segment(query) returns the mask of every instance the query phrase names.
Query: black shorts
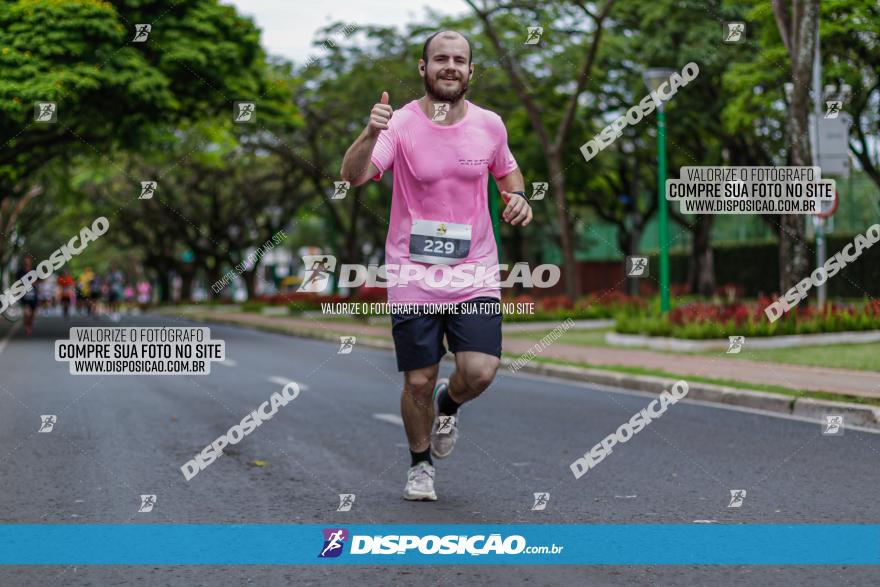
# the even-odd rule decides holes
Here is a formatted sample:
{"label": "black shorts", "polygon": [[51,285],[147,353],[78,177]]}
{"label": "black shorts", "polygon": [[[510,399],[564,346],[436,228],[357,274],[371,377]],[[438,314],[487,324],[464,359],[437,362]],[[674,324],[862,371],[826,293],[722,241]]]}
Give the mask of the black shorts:
{"label": "black shorts", "polygon": [[28,299],[24,297],[21,301],[21,305],[29,307],[33,311],[37,309],[38,303],[38,298],[32,298]]}
{"label": "black shorts", "polygon": [[439,313],[416,313],[392,314],[392,331],[399,371],[408,371],[438,364],[447,351],[443,341],[445,335],[451,352],[474,351],[500,357],[502,342],[502,317],[498,298],[480,297],[457,304],[455,312]]}

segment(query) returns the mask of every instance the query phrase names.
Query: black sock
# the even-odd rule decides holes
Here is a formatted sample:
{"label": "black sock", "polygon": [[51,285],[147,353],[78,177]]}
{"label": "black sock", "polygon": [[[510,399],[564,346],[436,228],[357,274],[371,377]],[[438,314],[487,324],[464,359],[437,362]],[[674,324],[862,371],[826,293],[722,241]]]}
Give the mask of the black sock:
{"label": "black sock", "polygon": [[438,396],[438,409],[441,414],[449,416],[457,414],[457,412],[461,404],[452,399],[449,395],[447,386]]}
{"label": "black sock", "polygon": [[415,466],[417,464],[422,461],[426,461],[433,466],[433,463],[430,454],[430,448],[429,448],[421,452],[415,452],[410,449],[411,459],[411,466]]}

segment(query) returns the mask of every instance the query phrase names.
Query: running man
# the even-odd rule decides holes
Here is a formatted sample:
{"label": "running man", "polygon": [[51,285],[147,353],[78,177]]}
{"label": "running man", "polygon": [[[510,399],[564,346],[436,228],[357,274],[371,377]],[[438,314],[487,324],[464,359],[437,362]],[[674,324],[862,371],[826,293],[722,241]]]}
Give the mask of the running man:
{"label": "running man", "polygon": [[142,312],[146,311],[148,306],[152,300],[152,287],[149,281],[144,276],[137,284],[137,301]]}
{"label": "running man", "polygon": [[[31,337],[38,307],[38,292],[37,285],[40,279],[30,285],[31,286],[20,300],[24,324],[24,334]],[[18,271],[16,275],[16,281],[22,280],[27,274],[33,270],[33,261],[31,256],[25,255],[22,261],[22,266]]]}
{"label": "running man", "polygon": [[[341,171],[342,179],[357,187],[370,179],[379,180],[386,171],[394,171],[390,222],[386,243],[386,263],[401,265],[456,265],[464,262],[477,267],[494,267],[499,261],[488,205],[488,173],[492,173],[507,205],[502,218],[512,225],[527,226],[533,215],[525,197],[523,177],[507,145],[507,132],[499,115],[479,107],[464,98],[474,71],[470,43],[458,32],[442,31],[427,38],[418,67],[426,94],[393,112],[387,91],[372,108],[369,123],[345,154]],[[457,311],[444,314],[392,314],[392,329],[399,371],[405,373],[400,407],[412,459],[403,496],[409,500],[435,500],[433,458],[445,458],[452,452],[458,435],[458,410],[461,405],[476,398],[492,383],[501,359],[501,334],[500,289],[476,283],[464,288],[432,287],[424,278],[387,289],[390,304],[456,304]],[[440,360],[445,353],[444,335],[455,358],[455,370],[449,379],[437,380]],[[477,313],[461,312],[465,302]]]}
{"label": "running man", "polygon": [[103,313],[103,307],[102,300],[107,296],[104,287],[105,281],[100,274],[96,273],[90,285],[90,295],[91,315],[96,318],[99,315]]}
{"label": "running man", "polygon": [[84,309],[87,315],[91,315],[93,309],[90,301],[92,296],[92,282],[94,281],[95,275],[90,267],[86,267],[84,271],[78,276],[78,290],[80,295],[81,309]]}
{"label": "running man", "polygon": [[107,283],[109,287],[108,296],[108,305],[110,314],[116,314],[119,310],[119,303],[123,296],[123,292],[125,284],[125,278],[123,273],[116,267],[112,267],[107,279]]}
{"label": "running man", "polygon": [[64,318],[69,318],[69,310],[72,302],[75,303],[75,282],[68,268],[65,268],[63,275],[58,278],[56,282],[58,289],[57,295],[62,308]]}

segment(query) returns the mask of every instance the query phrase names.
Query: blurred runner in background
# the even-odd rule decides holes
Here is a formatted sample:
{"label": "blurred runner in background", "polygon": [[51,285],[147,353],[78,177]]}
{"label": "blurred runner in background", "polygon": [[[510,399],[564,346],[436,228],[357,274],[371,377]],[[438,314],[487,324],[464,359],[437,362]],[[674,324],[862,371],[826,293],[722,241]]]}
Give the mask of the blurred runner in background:
{"label": "blurred runner in background", "polygon": [[136,300],[135,288],[133,287],[131,283],[126,283],[123,290],[123,299],[126,305],[129,310],[134,304]]}
{"label": "blurred runner in background", "polygon": [[123,294],[125,279],[124,275],[119,269],[114,267],[111,270],[107,277],[108,293],[108,308],[111,313],[116,314],[119,309],[119,303],[123,296]]}
{"label": "blurred runner in background", "polygon": [[69,318],[69,310],[72,303],[76,304],[75,283],[69,269],[65,268],[64,273],[57,280],[57,297],[62,309],[63,317]]}
{"label": "blurred runner in background", "polygon": [[142,278],[137,285],[137,300],[142,311],[146,311],[148,305],[151,301],[152,297],[152,287],[150,283],[146,278]]}
{"label": "blurred runner in background", "polygon": [[92,314],[91,297],[92,289],[92,285],[95,275],[90,267],[86,267],[84,271],[78,277],[78,308],[80,313]]}
{"label": "blurred runner in background", "polygon": [[39,307],[48,311],[53,309],[56,303],[56,283],[57,279],[53,274],[44,279],[39,281],[34,285],[38,293]]}
{"label": "blurred runner in background", "polygon": [[95,274],[94,278],[91,283],[90,293],[90,297],[92,308],[92,312],[94,316],[100,315],[103,311],[102,297],[104,296],[104,287],[105,281],[99,274]]}
{"label": "blurred runner in background", "polygon": [[[40,281],[35,281],[32,286],[24,295],[20,301],[22,308],[24,323],[25,335],[29,337],[32,333],[38,306],[38,297],[37,286]],[[30,256],[26,254],[23,259],[21,268],[17,272],[16,277],[16,281],[20,280],[33,269],[33,262]]]}

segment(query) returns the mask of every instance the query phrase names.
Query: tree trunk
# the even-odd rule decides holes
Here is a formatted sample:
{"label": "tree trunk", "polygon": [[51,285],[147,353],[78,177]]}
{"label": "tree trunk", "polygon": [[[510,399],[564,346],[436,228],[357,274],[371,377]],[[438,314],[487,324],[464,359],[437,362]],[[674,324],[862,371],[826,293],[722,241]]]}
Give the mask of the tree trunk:
{"label": "tree trunk", "polygon": [[241,276],[246,285],[248,300],[250,301],[255,300],[257,296],[256,287],[256,276],[259,265],[257,263],[252,269],[242,272]]}
{"label": "tree trunk", "polygon": [[181,272],[181,280],[180,301],[192,301],[192,287],[195,275],[193,270],[188,267],[187,269]]}
{"label": "tree trunk", "polygon": [[714,271],[713,251],[711,244],[711,237],[714,220],[714,215],[698,215],[694,230],[691,255],[689,265],[689,288],[692,293],[705,296],[713,296],[716,285]]}
{"label": "tree trunk", "polygon": [[808,260],[807,253],[804,243],[805,233],[804,220],[803,216],[795,215],[786,215],[781,218],[781,228],[779,254],[780,276],[779,286],[781,295],[792,287],[808,270]]}
{"label": "tree trunk", "polygon": [[556,202],[563,260],[562,275],[564,282],[566,295],[573,300],[579,296],[579,286],[570,219],[566,206],[567,201],[565,189],[565,179],[560,156],[558,152],[551,152],[548,157],[552,180],[551,185],[554,198]]}
{"label": "tree trunk", "polygon": [[167,269],[160,267],[155,267],[155,271],[157,275],[160,291],[160,303],[165,304],[169,303],[171,300],[171,283],[169,278]]}
{"label": "tree trunk", "polygon": [[[780,237],[779,258],[780,278],[779,285],[781,294],[793,286],[808,271],[808,260],[805,239],[805,216],[790,214],[780,216]],[[790,164],[794,166],[808,166],[812,164],[812,155],[810,151],[808,128],[809,110],[809,96],[806,89],[800,92],[795,89],[791,107],[791,113],[789,125],[790,157]],[[808,67],[805,74],[809,80],[811,71]]]}
{"label": "tree trunk", "polygon": [[211,261],[206,261],[204,269],[204,273],[206,278],[206,283],[209,299],[214,300],[219,299],[222,289],[218,292],[214,292],[213,285],[217,283],[220,278],[220,269],[222,266],[221,260],[214,256]]}
{"label": "tree trunk", "polygon": [[[792,0],[791,4],[778,0],[774,0],[773,7],[781,37],[791,59],[793,87],[788,128],[789,152],[789,164],[795,166],[808,166],[812,164],[808,127],[810,106],[809,95],[817,35],[819,12],[819,0]],[[783,215],[780,220],[779,273],[780,295],[792,287],[808,269],[808,259],[805,241],[805,228],[804,215]]]}
{"label": "tree trunk", "polygon": [[363,242],[361,236],[358,232],[358,227],[359,215],[363,191],[366,186],[362,185],[357,187],[354,191],[354,196],[349,216],[349,224],[345,240],[342,263],[360,263],[362,260],[362,253],[361,246]]}

